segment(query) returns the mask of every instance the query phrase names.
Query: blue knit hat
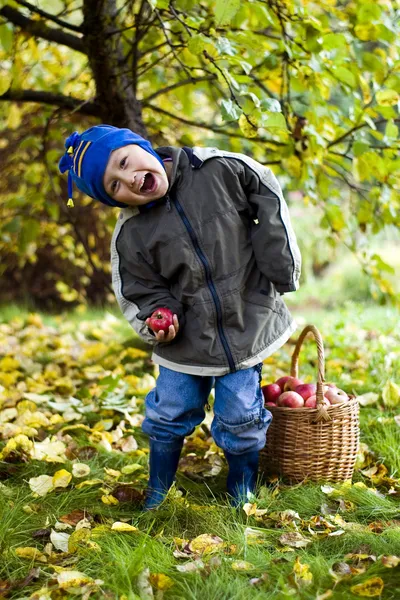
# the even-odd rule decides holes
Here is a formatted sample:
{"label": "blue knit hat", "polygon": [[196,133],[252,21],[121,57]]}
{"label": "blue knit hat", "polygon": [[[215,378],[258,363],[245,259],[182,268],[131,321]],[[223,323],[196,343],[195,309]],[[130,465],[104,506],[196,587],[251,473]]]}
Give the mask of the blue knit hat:
{"label": "blue knit hat", "polygon": [[112,199],[106,192],[103,185],[103,177],[111,152],[126,145],[133,144],[137,145],[157,158],[164,168],[164,163],[158,154],[153,150],[151,143],[129,129],[116,127],[108,125],[100,125],[89,128],[81,134],[74,132],[68,137],[65,143],[66,152],[59,162],[59,169],[62,174],[68,170],[68,206],[73,206],[72,195],[73,181],[79,190],[107,205],[115,207],[126,207],[127,204],[118,202]]}

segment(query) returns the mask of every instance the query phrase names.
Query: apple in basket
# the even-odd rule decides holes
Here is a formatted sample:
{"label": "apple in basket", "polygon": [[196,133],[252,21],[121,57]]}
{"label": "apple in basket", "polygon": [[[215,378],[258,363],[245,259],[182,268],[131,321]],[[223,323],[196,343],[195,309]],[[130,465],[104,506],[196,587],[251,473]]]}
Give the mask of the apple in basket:
{"label": "apple in basket", "polygon": [[300,408],[304,406],[304,400],[301,395],[293,391],[286,391],[281,394],[278,399],[277,405],[281,407],[296,408]]}
{"label": "apple in basket", "polygon": [[316,394],[316,384],[312,383],[302,383],[296,387],[294,391],[302,396],[302,397],[305,401],[310,397]]}
{"label": "apple in basket", "polygon": [[284,387],[286,383],[292,377],[288,376],[284,376],[275,381],[275,385],[276,383],[280,388],[282,393],[283,391],[284,393]]}
{"label": "apple in basket", "polygon": [[346,392],[338,388],[330,388],[324,392],[324,396],[327,398],[331,405],[339,404],[343,402],[347,402],[349,399],[349,397]]}
{"label": "apple in basket", "polygon": [[295,391],[295,388],[305,383],[301,380],[295,377],[290,377],[286,382],[284,385],[284,391]]}
{"label": "apple in basket", "polygon": [[266,403],[271,403],[271,401],[274,405],[282,392],[280,386],[276,383],[272,383],[267,385],[262,386],[262,390]]}
{"label": "apple in basket", "polygon": [[[306,399],[306,400],[304,404],[304,407],[311,408],[317,408],[317,398],[315,394]],[[329,406],[331,405],[328,399],[324,396],[323,401],[323,405],[325,406]]]}

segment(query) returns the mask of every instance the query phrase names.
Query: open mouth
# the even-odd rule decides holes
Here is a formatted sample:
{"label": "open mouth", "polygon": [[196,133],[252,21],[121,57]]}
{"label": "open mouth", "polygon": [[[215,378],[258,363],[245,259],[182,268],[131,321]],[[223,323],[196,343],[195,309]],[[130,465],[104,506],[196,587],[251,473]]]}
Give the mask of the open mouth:
{"label": "open mouth", "polygon": [[141,185],[140,190],[139,188],[140,193],[150,193],[154,191],[156,187],[157,183],[155,177],[150,173],[146,173],[146,174]]}

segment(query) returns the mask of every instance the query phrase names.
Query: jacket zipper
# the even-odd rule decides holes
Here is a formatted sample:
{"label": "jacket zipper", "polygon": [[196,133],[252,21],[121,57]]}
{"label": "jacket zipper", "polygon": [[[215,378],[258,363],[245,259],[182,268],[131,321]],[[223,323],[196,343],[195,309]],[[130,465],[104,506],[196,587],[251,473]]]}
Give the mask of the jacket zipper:
{"label": "jacket zipper", "polygon": [[205,271],[207,283],[211,292],[217,312],[217,325],[219,334],[225,353],[227,357],[230,369],[230,372],[237,372],[232,354],[222,326],[222,311],[220,301],[212,279],[210,266],[202,250],[192,227],[181,205],[176,197],[174,197],[173,201],[184,224],[187,229],[196,252],[201,261]]}

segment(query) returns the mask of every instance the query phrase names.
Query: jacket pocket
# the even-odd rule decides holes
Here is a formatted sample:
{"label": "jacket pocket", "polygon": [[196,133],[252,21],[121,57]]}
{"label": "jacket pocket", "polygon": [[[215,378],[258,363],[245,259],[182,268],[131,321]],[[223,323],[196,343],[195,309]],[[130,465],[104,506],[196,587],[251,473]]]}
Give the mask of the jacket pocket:
{"label": "jacket pocket", "polygon": [[275,310],[276,305],[276,301],[275,297],[271,296],[267,290],[259,289],[257,290],[247,290],[243,295],[243,299],[247,302],[260,306],[261,306]]}

